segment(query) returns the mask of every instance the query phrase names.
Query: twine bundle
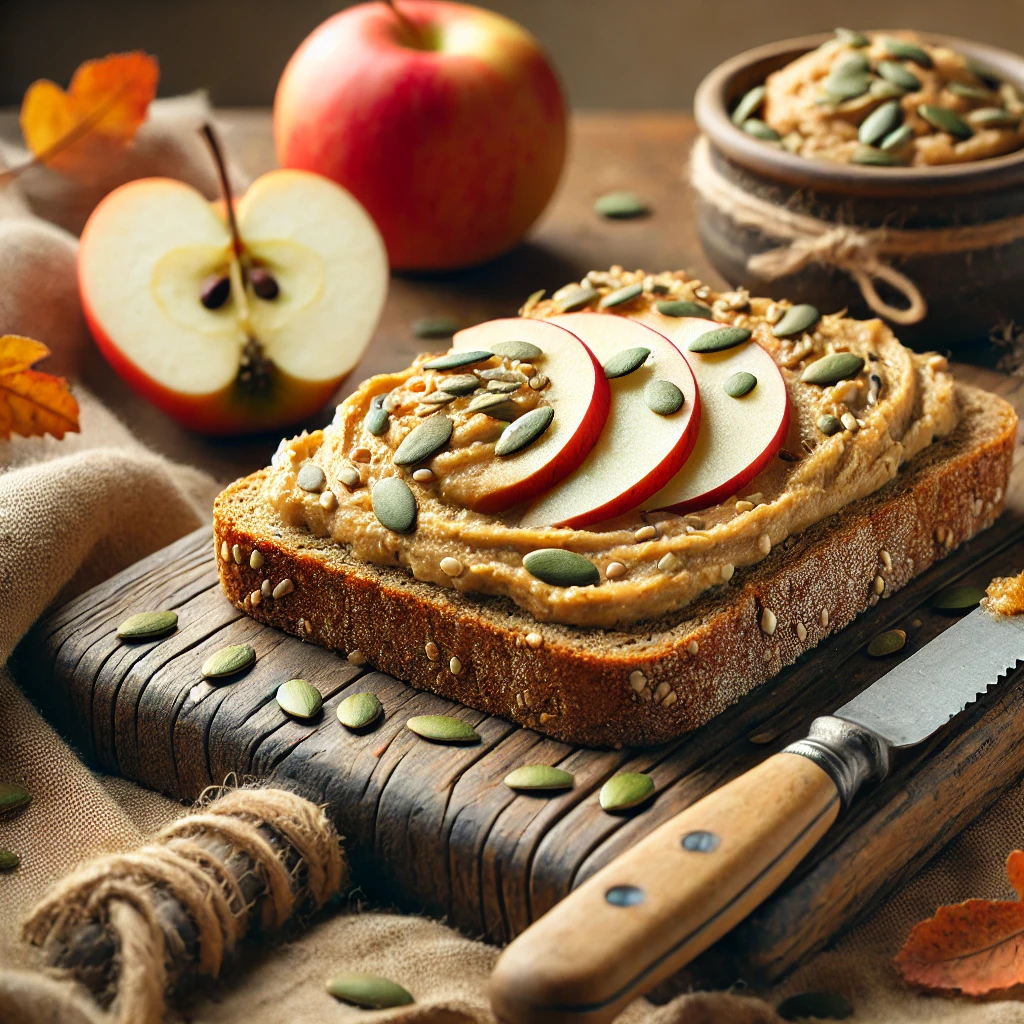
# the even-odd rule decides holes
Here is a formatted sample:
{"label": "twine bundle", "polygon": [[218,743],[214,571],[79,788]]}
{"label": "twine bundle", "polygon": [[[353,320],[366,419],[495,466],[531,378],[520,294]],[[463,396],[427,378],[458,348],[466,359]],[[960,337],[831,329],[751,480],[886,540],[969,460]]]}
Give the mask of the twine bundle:
{"label": "twine bundle", "polygon": [[[844,271],[856,282],[867,305],[877,314],[899,325],[919,323],[927,315],[927,302],[915,282],[893,266],[889,260],[915,256],[969,252],[1001,246],[1024,238],[1024,216],[1015,216],[981,224],[939,228],[906,229],[853,227],[794,212],[740,188],[722,175],[712,162],[708,138],[701,136],[693,148],[690,165],[690,182],[701,199],[741,226],[786,244],[751,256],[747,261],[748,272],[769,281],[789,276],[815,262]],[[877,291],[875,281],[884,281],[907,300],[905,309],[885,301]]]}
{"label": "twine bundle", "polygon": [[[25,973],[0,993],[0,1020],[67,1021],[110,1024],[159,1024],[163,1019],[166,991],[172,977],[190,969],[216,978],[225,957],[257,922],[265,931],[280,928],[296,911],[316,909],[337,892],[348,874],[339,837],[322,808],[282,789],[234,790],[160,831],[152,843],[132,852],[104,857],[85,865],[66,877],[38,904],[22,928],[26,940],[65,953],[83,934],[84,925],[97,924],[112,937],[119,967],[111,1013],[101,1013],[70,986],[41,975]],[[176,924],[182,921],[195,942],[186,942]]]}

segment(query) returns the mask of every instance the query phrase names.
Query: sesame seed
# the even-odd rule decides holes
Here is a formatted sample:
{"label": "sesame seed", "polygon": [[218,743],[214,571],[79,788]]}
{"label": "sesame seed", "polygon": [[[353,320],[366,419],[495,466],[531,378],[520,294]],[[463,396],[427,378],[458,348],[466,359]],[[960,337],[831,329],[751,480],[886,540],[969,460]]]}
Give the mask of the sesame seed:
{"label": "sesame seed", "polygon": [[692,656],[697,656],[699,649],[699,643],[695,640],[691,640],[687,645],[687,649],[688,653]]}
{"label": "sesame seed", "polygon": [[639,542],[647,541],[654,539],[659,535],[656,527],[652,525],[647,525],[638,529],[634,533],[634,539]]}
{"label": "sesame seed", "polygon": [[885,581],[881,575],[875,577],[873,584],[874,590],[876,594],[880,595],[883,593],[885,586]]}
{"label": "sesame seed", "polygon": [[354,462],[367,463],[371,461],[371,453],[369,449],[365,447],[358,447],[352,450],[350,457]]}
{"label": "sesame seed", "polygon": [[668,552],[658,561],[658,568],[664,572],[669,573],[677,571],[680,567],[681,563],[677,556],[672,552]]}
{"label": "sesame seed", "polygon": [[772,547],[771,540],[768,534],[762,534],[758,540],[758,547],[760,552],[764,555],[768,555],[771,551]]}
{"label": "sesame seed", "polygon": [[242,564],[242,552],[240,547],[237,543],[232,546],[232,557],[236,564]]}
{"label": "sesame seed", "polygon": [[456,558],[448,556],[441,559],[440,567],[443,572],[450,577],[457,577],[461,575],[464,569],[463,564]]}
{"label": "sesame seed", "polygon": [[720,574],[723,581],[728,582],[733,577],[735,570],[735,566],[731,563],[724,563],[720,569]]}
{"label": "sesame seed", "polygon": [[738,500],[735,504],[735,508],[738,513],[748,512],[754,508],[754,504],[747,500]]}
{"label": "sesame seed", "polygon": [[975,500],[973,507],[973,513],[975,517],[979,517],[981,515],[983,508],[983,500],[979,498]]}
{"label": "sesame seed", "polygon": [[662,681],[654,692],[654,700],[660,703],[668,694],[671,690],[670,684],[666,681]]}
{"label": "sesame seed", "polygon": [[265,560],[264,555],[257,549],[253,549],[250,555],[249,563],[251,568],[257,570],[263,567]]}
{"label": "sesame seed", "polygon": [[887,550],[883,549],[880,552],[880,559],[886,571],[891,571],[892,567],[892,559],[890,554]]}
{"label": "sesame seed", "polygon": [[647,679],[643,672],[635,670],[630,673],[629,680],[630,687],[638,694],[643,690],[647,683]]}
{"label": "sesame seed", "polygon": [[796,631],[799,641],[803,642],[807,636],[807,630],[804,624],[798,621],[796,624]]}
{"label": "sesame seed", "polygon": [[860,424],[856,417],[851,412],[845,412],[840,418],[842,423],[846,429],[852,432],[856,432],[859,428]]}
{"label": "sesame seed", "polygon": [[827,609],[822,608],[820,615],[820,622],[823,628],[828,626],[829,622],[829,614]]}
{"label": "sesame seed", "polygon": [[228,545],[226,541],[223,541],[220,548],[220,553],[222,560],[227,561],[230,557],[230,550]]}
{"label": "sesame seed", "polygon": [[952,548],[955,541],[954,530],[951,528],[947,531],[945,543],[945,547],[948,549]]}
{"label": "sesame seed", "polygon": [[328,511],[332,511],[337,506],[337,497],[332,490],[328,489],[322,492],[319,497],[319,503],[321,507]]}
{"label": "sesame seed", "polygon": [[626,574],[627,570],[626,566],[620,562],[614,561],[609,563],[605,570],[606,577],[610,579],[616,579],[620,578]]}
{"label": "sesame seed", "polygon": [[295,588],[294,584],[290,578],[285,578],[278,583],[273,589],[272,596],[275,600],[281,598],[293,592]]}
{"label": "sesame seed", "polygon": [[773,635],[777,626],[777,617],[770,609],[765,608],[762,613],[760,624],[762,631],[768,635]]}
{"label": "sesame seed", "polygon": [[433,481],[434,477],[434,473],[429,469],[424,467],[414,471],[412,475],[414,481],[421,483],[428,483]]}
{"label": "sesame seed", "polygon": [[353,666],[361,666],[365,664],[367,659],[361,650],[357,648],[347,654],[347,659]]}
{"label": "sesame seed", "polygon": [[463,665],[459,658],[453,656],[449,662],[449,669],[452,675],[458,676],[463,670]]}
{"label": "sesame seed", "polygon": [[440,652],[438,646],[432,641],[428,641],[425,645],[425,653],[429,660],[435,662],[439,661],[440,657]]}
{"label": "sesame seed", "polygon": [[256,607],[261,603],[262,597],[260,590],[255,590],[249,595],[249,599],[251,606]]}
{"label": "sesame seed", "polygon": [[264,579],[261,584],[261,595],[266,598],[271,597],[272,589],[269,579]]}
{"label": "sesame seed", "polygon": [[676,692],[672,691],[663,699],[662,704],[663,707],[669,707],[676,703],[678,699]]}
{"label": "sesame seed", "polygon": [[539,633],[531,632],[526,635],[525,640],[526,644],[533,649],[539,649],[543,643],[543,638]]}

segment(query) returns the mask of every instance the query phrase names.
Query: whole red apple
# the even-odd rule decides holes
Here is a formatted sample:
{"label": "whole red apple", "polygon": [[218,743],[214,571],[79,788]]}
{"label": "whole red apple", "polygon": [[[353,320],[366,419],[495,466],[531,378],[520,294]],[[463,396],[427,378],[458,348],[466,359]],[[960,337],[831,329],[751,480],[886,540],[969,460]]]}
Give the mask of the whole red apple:
{"label": "whole red apple", "polygon": [[534,38],[508,18],[473,6],[439,0],[402,0],[393,6],[378,0],[345,10],[324,22],[300,45],[284,71],[274,100],[274,134],[281,166],[315,171],[340,183],[364,205],[382,232],[392,267],[425,270],[449,269],[480,263],[514,247],[541,213],[558,183],[565,152],[565,106],[557,78]]}

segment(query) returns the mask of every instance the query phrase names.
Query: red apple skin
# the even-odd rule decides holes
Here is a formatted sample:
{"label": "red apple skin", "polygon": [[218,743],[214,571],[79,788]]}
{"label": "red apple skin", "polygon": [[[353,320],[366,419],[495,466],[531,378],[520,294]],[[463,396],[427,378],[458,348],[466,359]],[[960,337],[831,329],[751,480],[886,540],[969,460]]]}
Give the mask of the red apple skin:
{"label": "red apple skin", "polygon": [[[279,83],[274,103],[274,136],[280,165],[322,173],[348,189],[370,213],[384,238],[392,268],[436,271],[479,264],[510,249],[520,240],[545,207],[559,180],[566,148],[566,107],[557,77],[535,40],[517,24],[493,12],[445,0],[400,0],[399,9],[409,23],[405,26],[385,2],[371,2],[347,9],[319,25],[292,56]],[[430,40],[429,48],[415,47],[416,38]]]}

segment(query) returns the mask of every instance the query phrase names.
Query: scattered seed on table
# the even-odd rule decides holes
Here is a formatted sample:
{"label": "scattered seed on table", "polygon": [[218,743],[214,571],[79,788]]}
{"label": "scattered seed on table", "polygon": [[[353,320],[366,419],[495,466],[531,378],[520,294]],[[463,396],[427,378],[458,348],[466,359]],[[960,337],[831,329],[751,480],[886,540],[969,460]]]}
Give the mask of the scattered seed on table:
{"label": "scattered seed on table", "polygon": [[178,620],[178,615],[170,610],[138,613],[121,622],[117,631],[118,638],[123,640],[140,641],[163,638],[171,633],[177,628]]}
{"label": "scattered seed on table", "polygon": [[415,1000],[405,988],[390,980],[376,975],[352,972],[335,976],[327,984],[327,992],[339,1000],[366,1009],[383,1009],[413,1004]]}
{"label": "scattered seed on table", "polygon": [[318,690],[307,681],[302,679],[291,679],[280,685],[276,693],[276,700],[283,711],[296,718],[307,719],[311,718],[318,714],[322,707],[322,697]]}
{"label": "scattered seed on table", "polygon": [[574,785],[574,777],[572,773],[552,766],[544,765],[525,765],[514,770],[505,777],[504,784],[511,789],[519,791],[555,791],[572,789]]}
{"label": "scattered seed on table", "polygon": [[472,743],[479,742],[481,738],[474,728],[467,723],[454,717],[438,715],[425,715],[411,717],[406,724],[411,731],[423,738],[442,743]]}
{"label": "scattered seed on table", "polygon": [[655,788],[653,780],[648,775],[640,773],[622,773],[611,778],[603,786],[599,795],[599,804],[604,811],[618,811],[630,809],[644,803],[653,793]]}
{"label": "scattered seed on table", "polygon": [[972,586],[964,585],[954,585],[939,591],[930,601],[931,607],[938,610],[951,611],[959,611],[966,610],[976,607],[985,596],[984,591]]}
{"label": "scattered seed on table", "polygon": [[246,644],[240,644],[226,647],[210,655],[204,662],[201,669],[202,676],[208,679],[220,679],[235,675],[252,666],[257,658],[254,648]]}
{"label": "scattered seed on table", "polygon": [[376,694],[369,692],[361,692],[347,697],[338,705],[336,715],[340,723],[350,729],[362,729],[374,722],[383,714],[383,707]]}
{"label": "scattered seed on table", "polygon": [[884,657],[897,652],[903,648],[906,642],[906,632],[901,629],[893,629],[882,633],[872,639],[866,649],[869,655],[876,658]]}
{"label": "scattered seed on table", "polygon": [[596,200],[594,204],[595,212],[601,216],[612,219],[624,219],[640,217],[650,213],[649,206],[638,196],[634,193],[629,191],[614,191],[603,195]]}

